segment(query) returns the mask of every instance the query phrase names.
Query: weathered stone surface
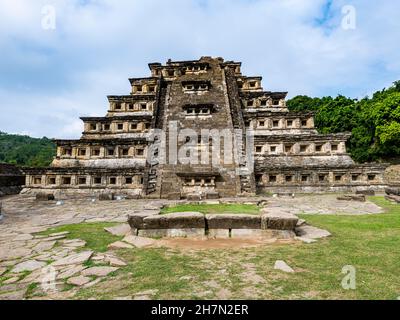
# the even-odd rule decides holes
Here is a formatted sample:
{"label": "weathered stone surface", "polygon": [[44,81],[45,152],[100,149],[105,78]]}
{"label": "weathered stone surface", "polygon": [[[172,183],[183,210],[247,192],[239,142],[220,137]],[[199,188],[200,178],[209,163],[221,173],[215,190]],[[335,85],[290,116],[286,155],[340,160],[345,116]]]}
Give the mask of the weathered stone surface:
{"label": "weathered stone surface", "polygon": [[84,247],[86,245],[86,241],[79,239],[71,239],[67,240],[64,240],[60,241],[60,244],[65,247],[75,248]]}
{"label": "weathered stone surface", "polygon": [[84,285],[83,284],[83,288],[89,288],[99,283],[102,279],[103,278],[98,278],[94,280]]}
{"label": "weathered stone surface", "polygon": [[55,200],[55,198],[54,194],[44,193],[40,192],[36,194],[36,200],[39,201],[51,201]]}
{"label": "weathered stone surface", "polygon": [[299,227],[306,224],[306,220],[302,219],[299,219],[296,225],[296,227]]}
{"label": "weathered stone surface", "polygon": [[112,193],[103,193],[99,194],[99,200],[102,201],[111,201],[115,200],[115,195]]}
{"label": "weathered stone surface", "polygon": [[365,195],[343,195],[345,196],[341,196],[337,197],[337,200],[348,201],[356,201],[365,202],[366,200]]}
{"label": "weathered stone surface", "polygon": [[16,283],[19,279],[19,277],[13,277],[8,279],[4,281],[3,280],[3,284],[11,284]]}
{"label": "weathered stone surface", "polygon": [[25,290],[21,290],[10,292],[4,293],[0,293],[0,300],[23,300],[26,292],[26,288]]}
{"label": "weathered stone surface", "polygon": [[208,191],[207,193],[206,191],[205,198],[208,199],[219,199],[220,197],[218,192]]}
{"label": "weathered stone surface", "polygon": [[132,235],[128,235],[122,240],[136,247],[141,248],[151,246],[155,244],[156,242],[155,240],[148,238],[137,236]]}
{"label": "weathered stone surface", "polygon": [[104,228],[104,230],[116,236],[123,236],[127,234],[131,231],[131,228],[129,224],[125,223],[121,224],[111,227]]}
{"label": "weathered stone surface", "polygon": [[261,217],[258,215],[236,214],[211,214],[206,216],[207,225],[209,229],[261,229]]}
{"label": "weathered stone surface", "polygon": [[162,215],[145,217],[143,220],[143,229],[175,229],[198,228],[205,228],[205,219],[203,214],[196,212],[181,212],[177,213],[173,213]]}
{"label": "weathered stone surface", "polygon": [[173,228],[171,229],[143,229],[138,231],[138,236],[142,237],[153,238],[167,237],[174,238],[178,237],[189,238],[195,238],[204,237],[205,235],[205,229],[203,228]]}
{"label": "weathered stone surface", "polygon": [[111,273],[116,271],[120,268],[114,267],[108,267],[102,266],[100,267],[92,267],[84,270],[80,273],[84,276],[95,276],[102,277],[106,276]]}
{"label": "weathered stone surface", "polygon": [[91,280],[91,278],[84,276],[80,275],[80,276],[69,278],[66,283],[77,286],[82,286],[90,282]]}
{"label": "weathered stone surface", "polygon": [[297,236],[304,238],[311,239],[318,239],[328,237],[332,235],[329,231],[318,228],[313,226],[305,225],[303,226],[297,227],[295,231]]}
{"label": "weathered stone surface", "polygon": [[53,233],[48,235],[48,237],[54,237],[65,236],[69,234],[71,232],[67,231],[65,231],[63,232]]}
{"label": "weathered stone surface", "polygon": [[32,248],[33,250],[34,251],[38,253],[45,251],[47,251],[53,248],[56,243],[56,241],[43,241],[41,242],[40,242]]}
{"label": "weathered stone surface", "polygon": [[111,266],[118,267],[122,267],[127,265],[127,263],[123,261],[123,260],[113,256],[106,256],[105,259],[105,261],[109,263]]}
{"label": "weathered stone surface", "polygon": [[264,213],[261,217],[261,223],[262,229],[266,229],[287,230],[294,230],[299,220],[297,216],[287,213],[278,212],[280,213],[270,212],[268,212],[270,213]]}
{"label": "weathered stone surface", "polygon": [[52,263],[52,266],[59,266],[76,264],[80,264],[85,262],[88,260],[89,260],[93,253],[93,251],[82,251],[84,252],[77,253],[67,256]]}
{"label": "weathered stone surface", "polygon": [[0,276],[2,276],[7,270],[8,269],[4,267],[0,267]]}
{"label": "weathered stone surface", "polygon": [[31,234],[21,234],[17,236],[14,239],[14,241],[25,241],[30,240],[34,238]]}
{"label": "weathered stone surface", "polygon": [[154,216],[159,214],[160,210],[144,210],[140,212],[135,212],[134,214],[130,214],[128,217],[128,222],[131,228],[134,229],[143,229],[143,219],[150,216]]}
{"label": "weathered stone surface", "polygon": [[17,259],[21,257],[28,256],[32,251],[33,250],[22,248],[18,248],[16,249],[5,246],[0,252],[0,261],[4,261]]}
{"label": "weathered stone surface", "polygon": [[289,273],[293,273],[294,271],[285,261],[281,260],[278,260],[275,262],[274,269]]}
{"label": "weathered stone surface", "polygon": [[231,237],[230,236],[229,229],[209,229],[208,232],[208,237],[211,238],[216,239],[220,238],[222,239]]}
{"label": "weathered stone surface", "polygon": [[56,275],[57,279],[64,279],[69,278],[82,271],[85,269],[86,269],[86,267],[82,265],[72,265],[72,266],[63,269]]}
{"label": "weathered stone surface", "polygon": [[358,195],[373,196],[375,196],[375,191],[372,189],[368,189],[364,190],[357,190],[356,193]]}
{"label": "weathered stone surface", "polygon": [[30,260],[18,264],[13,268],[11,272],[14,273],[18,273],[26,271],[33,271],[41,268],[45,266],[47,264],[44,262],[42,262],[34,260]]}
{"label": "weathered stone surface", "polygon": [[187,200],[190,201],[201,201],[201,195],[197,193],[190,193],[192,194],[187,194],[186,197]]}
{"label": "weathered stone surface", "polygon": [[384,189],[386,190],[385,191],[387,195],[391,195],[400,196],[400,187],[388,187]]}
{"label": "weathered stone surface", "polygon": [[232,229],[231,232],[231,238],[258,238],[263,237],[264,234],[265,236],[265,230],[259,229]]}
{"label": "weathered stone surface", "polygon": [[393,202],[400,203],[400,196],[395,196],[397,195],[389,194],[391,195],[387,195],[386,194],[385,199]]}
{"label": "weathered stone surface", "polygon": [[147,215],[136,214],[132,215],[129,215],[128,220],[128,222],[131,228],[134,229],[143,229],[143,219],[148,216]]}
{"label": "weathered stone surface", "polygon": [[112,250],[115,249],[130,249],[134,248],[133,246],[127,243],[120,241],[116,241],[118,242],[110,243],[112,244],[108,245],[108,249]]}

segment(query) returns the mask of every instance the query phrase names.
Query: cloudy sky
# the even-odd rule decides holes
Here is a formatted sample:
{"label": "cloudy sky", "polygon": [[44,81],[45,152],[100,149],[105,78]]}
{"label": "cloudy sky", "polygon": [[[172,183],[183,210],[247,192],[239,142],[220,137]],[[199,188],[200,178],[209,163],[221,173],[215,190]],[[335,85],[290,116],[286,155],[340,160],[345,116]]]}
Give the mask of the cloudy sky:
{"label": "cloudy sky", "polygon": [[266,90],[288,91],[291,97],[300,94],[316,96],[344,94],[353,97],[362,97],[388,86],[395,80],[400,80],[400,1],[394,0],[167,0],[0,0],[0,131],[27,134],[38,137],[78,138],[83,130],[79,116],[103,116],[107,109],[107,94],[129,94],[128,77],[149,76],[147,64],[151,62],[163,62],[167,60],[196,59],[204,55],[221,56],[228,60],[243,61],[243,74],[263,76],[263,85]]}

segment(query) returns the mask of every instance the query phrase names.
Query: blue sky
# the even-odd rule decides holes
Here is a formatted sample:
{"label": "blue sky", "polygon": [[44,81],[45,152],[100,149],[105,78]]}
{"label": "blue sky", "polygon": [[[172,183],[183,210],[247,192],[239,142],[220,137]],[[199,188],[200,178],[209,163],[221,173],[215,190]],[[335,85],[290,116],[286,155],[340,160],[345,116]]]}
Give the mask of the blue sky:
{"label": "blue sky", "polygon": [[[400,2],[393,0],[372,1],[356,0],[154,0],[0,0],[0,131],[27,134],[38,137],[78,138],[83,130],[79,116],[93,115],[103,116],[107,109],[107,94],[129,94],[129,77],[149,76],[147,64],[151,62],[165,62],[169,57],[175,60],[199,58],[204,55],[221,56],[228,60],[243,61],[243,74],[263,76],[263,85],[266,90],[288,91],[291,97],[300,94],[316,96],[344,94],[353,97],[362,97],[390,85],[394,80],[400,80],[400,18]],[[47,4],[54,7],[56,15],[55,31],[42,29],[43,9]],[[345,30],[341,22],[345,17],[341,10],[350,4],[355,9],[356,29]]]}

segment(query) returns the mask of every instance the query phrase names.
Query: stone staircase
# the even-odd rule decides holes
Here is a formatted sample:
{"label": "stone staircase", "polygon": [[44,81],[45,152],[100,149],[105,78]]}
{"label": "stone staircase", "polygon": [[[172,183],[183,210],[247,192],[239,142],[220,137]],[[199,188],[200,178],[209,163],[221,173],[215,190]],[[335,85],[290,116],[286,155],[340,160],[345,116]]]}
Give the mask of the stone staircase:
{"label": "stone staircase", "polygon": [[[161,181],[159,163],[159,157],[161,145],[161,141],[160,137],[153,136],[154,140],[150,146],[148,160],[146,164],[144,181],[145,191],[146,196],[150,197],[159,198],[160,196],[160,187]],[[168,83],[164,82],[160,77],[159,84],[159,90],[157,99],[156,112],[153,120],[152,127],[155,129],[165,129],[165,109],[166,101],[168,93]]]}

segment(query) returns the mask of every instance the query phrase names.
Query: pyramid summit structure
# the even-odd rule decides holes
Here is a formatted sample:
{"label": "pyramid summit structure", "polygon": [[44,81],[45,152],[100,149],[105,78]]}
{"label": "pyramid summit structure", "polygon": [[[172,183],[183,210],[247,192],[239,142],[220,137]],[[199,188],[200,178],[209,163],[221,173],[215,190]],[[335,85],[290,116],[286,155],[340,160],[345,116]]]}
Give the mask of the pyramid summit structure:
{"label": "pyramid summit structure", "polygon": [[25,168],[26,178],[25,192],[57,192],[69,194],[92,194],[110,192],[139,197],[174,199],[190,198],[209,199],[273,192],[329,192],[367,190],[381,190],[385,187],[384,174],[386,166],[381,164],[356,164],[346,151],[346,143],[351,133],[319,134],[314,126],[314,114],[310,112],[290,112],[286,106],[287,92],[277,92],[265,91],[262,87],[262,78],[258,76],[250,77],[241,74],[241,62],[227,61],[221,58],[203,57],[198,60],[148,64],[152,74],[148,78],[130,78],[131,94],[119,96],[108,96],[109,109],[105,117],[83,117],[84,131],[80,140],[56,140],[57,155],[49,168]]}

